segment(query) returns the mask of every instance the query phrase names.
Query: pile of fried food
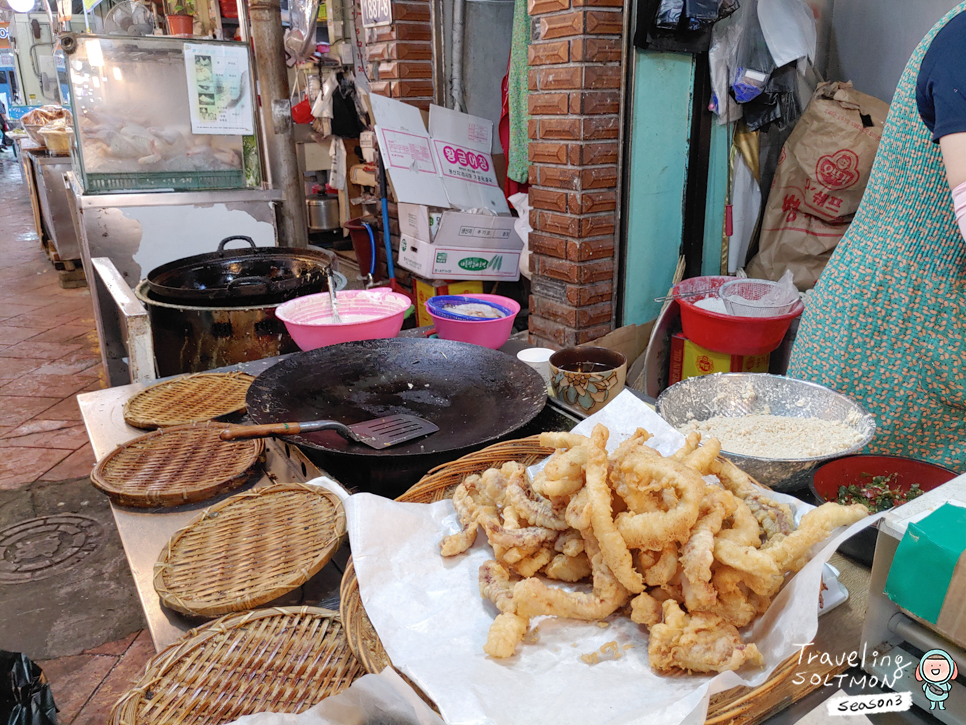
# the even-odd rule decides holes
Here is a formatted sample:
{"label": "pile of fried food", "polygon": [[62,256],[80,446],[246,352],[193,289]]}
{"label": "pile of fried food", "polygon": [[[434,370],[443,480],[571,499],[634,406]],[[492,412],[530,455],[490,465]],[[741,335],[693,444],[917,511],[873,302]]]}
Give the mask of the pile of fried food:
{"label": "pile of fried food", "polygon": [[62,121],[69,126],[72,122],[70,111],[58,106],[47,105],[32,110],[25,114],[21,119],[22,124],[44,126],[54,123],[56,121]]}
{"label": "pile of fried food", "polygon": [[[718,672],[765,664],[755,644],[744,644],[738,631],[765,611],[788,575],[806,564],[808,550],[839,526],[851,524],[869,514],[865,506],[827,503],[805,515],[797,529],[791,509],[766,497],[740,469],[718,457],[720,442],[692,433],[681,450],[666,458],[645,443],[652,436],[641,428],[608,456],[606,446],[609,430],[597,424],[590,438],[568,433],[543,433],[540,445],[557,449],[531,483],[523,466],[512,462],[466,478],[456,489],[452,500],[464,529],[441,540],[442,556],[455,556],[470,548],[481,526],[496,557],[479,568],[480,593],[499,609],[483,651],[497,659],[511,656],[528,631],[531,618],[548,615],[596,622],[623,608],[633,621],[649,628],[648,658],[654,671]],[[578,582],[591,579],[592,592],[552,587],[545,579]],[[708,484],[702,476],[716,475],[722,485]]]}

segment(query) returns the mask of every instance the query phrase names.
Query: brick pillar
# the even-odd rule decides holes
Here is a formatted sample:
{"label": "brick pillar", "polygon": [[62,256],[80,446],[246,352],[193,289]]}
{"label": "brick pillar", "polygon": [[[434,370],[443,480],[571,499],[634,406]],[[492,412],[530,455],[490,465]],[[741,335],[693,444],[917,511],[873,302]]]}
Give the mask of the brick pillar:
{"label": "brick pillar", "polygon": [[530,243],[532,280],[529,326],[532,343],[553,347],[569,346],[590,341],[610,331],[613,324],[615,224],[622,41],[622,0],[529,0],[533,39],[529,51],[529,138],[531,226]]}
{"label": "brick pillar", "polygon": [[427,0],[400,2],[393,0],[393,23],[388,26],[366,29],[367,58],[369,65],[372,91],[377,94],[402,100],[427,110],[434,96],[432,31],[430,5]]}

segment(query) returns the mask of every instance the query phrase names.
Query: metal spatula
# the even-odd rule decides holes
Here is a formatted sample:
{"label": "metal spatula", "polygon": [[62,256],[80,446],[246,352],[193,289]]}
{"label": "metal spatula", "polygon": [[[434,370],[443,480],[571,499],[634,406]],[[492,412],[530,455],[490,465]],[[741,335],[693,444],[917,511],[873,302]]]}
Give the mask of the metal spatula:
{"label": "metal spatula", "polygon": [[277,423],[248,426],[235,426],[224,430],[220,435],[222,440],[228,440],[258,438],[276,435],[291,435],[328,430],[333,430],[344,437],[376,449],[382,449],[397,445],[439,431],[438,426],[427,420],[411,415],[400,414],[349,425],[330,420],[323,420],[307,422]]}

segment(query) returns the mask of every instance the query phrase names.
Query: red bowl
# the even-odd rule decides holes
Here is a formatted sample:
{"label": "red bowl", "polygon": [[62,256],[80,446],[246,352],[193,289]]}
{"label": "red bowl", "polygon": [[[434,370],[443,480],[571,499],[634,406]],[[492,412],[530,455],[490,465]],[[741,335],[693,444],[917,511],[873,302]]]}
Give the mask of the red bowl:
{"label": "red bowl", "polygon": [[[930,491],[958,476],[956,472],[925,461],[894,456],[874,455],[857,455],[844,457],[829,462],[815,469],[810,487],[818,505],[837,499],[839,486],[870,484],[871,477],[896,474],[895,482],[901,490],[906,491],[917,482],[923,491]],[[859,562],[871,567],[876,543],[877,529],[873,527],[862,530],[842,544],[840,552]]]}
{"label": "red bowl", "polygon": [[[780,346],[793,320],[802,314],[804,307],[803,303],[797,302],[791,311],[783,315],[772,317],[742,317],[714,312],[697,307],[695,303],[711,295],[703,294],[697,296],[679,299],[683,335],[696,344],[709,350],[734,355],[762,355],[770,353]],[[715,291],[725,283],[736,278],[725,276],[709,276],[685,279],[672,289],[672,295],[685,294],[697,290]]]}

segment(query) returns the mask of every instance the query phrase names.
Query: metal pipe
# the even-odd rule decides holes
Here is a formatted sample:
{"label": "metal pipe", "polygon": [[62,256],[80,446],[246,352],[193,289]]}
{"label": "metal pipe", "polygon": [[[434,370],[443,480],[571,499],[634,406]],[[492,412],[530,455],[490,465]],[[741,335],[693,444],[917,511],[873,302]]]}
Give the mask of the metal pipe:
{"label": "metal pipe", "polygon": [[453,38],[451,72],[451,107],[458,111],[465,111],[463,95],[463,56],[464,22],[465,0],[454,0],[453,19]]}
{"label": "metal pipe", "polygon": [[433,50],[433,59],[432,72],[434,88],[433,101],[436,105],[445,106],[446,100],[445,55],[446,49],[444,26],[443,0],[430,0],[431,39]]}
{"label": "metal pipe", "polygon": [[622,34],[623,42],[622,49],[618,120],[618,144],[617,177],[614,242],[612,315],[611,322],[614,330],[624,324],[624,292],[626,288],[625,267],[626,244],[628,229],[628,217],[625,211],[628,201],[625,197],[630,186],[630,157],[632,145],[632,116],[636,62],[631,25],[634,0],[623,0]]}
{"label": "metal pipe", "polygon": [[247,43],[250,41],[248,5],[247,0],[236,0],[236,7],[238,15],[240,41]]}
{"label": "metal pipe", "polygon": [[283,191],[283,203],[278,225],[280,247],[307,247],[308,243],[304,188],[300,174],[294,139],[289,82],[286,68],[280,5],[279,0],[251,0],[248,8],[262,107],[270,110],[270,118],[265,120],[265,130],[268,141],[268,154],[274,186]]}

